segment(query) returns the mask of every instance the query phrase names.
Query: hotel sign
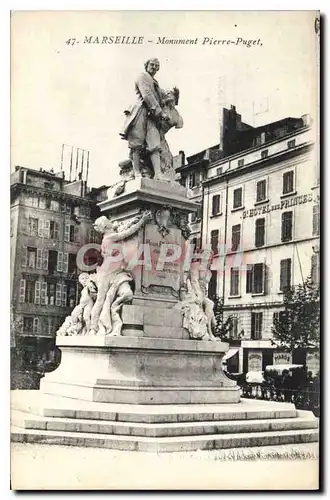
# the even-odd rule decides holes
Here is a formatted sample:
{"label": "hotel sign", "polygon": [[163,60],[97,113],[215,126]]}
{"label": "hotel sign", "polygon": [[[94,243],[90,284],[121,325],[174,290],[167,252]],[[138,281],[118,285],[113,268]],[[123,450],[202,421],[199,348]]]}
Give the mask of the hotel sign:
{"label": "hotel sign", "polygon": [[254,217],[269,213],[275,210],[282,210],[290,208],[294,206],[304,204],[313,201],[313,193],[303,195],[291,197],[281,201],[280,203],[273,205],[269,203],[252,209],[246,210],[243,212],[242,217],[243,219],[249,217]]}

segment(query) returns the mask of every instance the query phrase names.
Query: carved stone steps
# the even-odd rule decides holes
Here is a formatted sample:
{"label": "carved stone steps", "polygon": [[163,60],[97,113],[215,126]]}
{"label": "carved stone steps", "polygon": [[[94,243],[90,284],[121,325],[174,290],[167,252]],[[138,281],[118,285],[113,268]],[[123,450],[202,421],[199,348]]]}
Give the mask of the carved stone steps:
{"label": "carved stone steps", "polygon": [[139,405],[104,403],[100,403],[44,394],[40,391],[12,391],[11,396],[11,409],[31,414],[48,417],[72,418],[105,421],[128,422],[149,424],[154,423],[176,423],[210,421],[216,422],[229,421],[238,421],[272,419],[293,419],[299,415],[293,404],[248,400],[243,400],[237,404],[176,405]]}
{"label": "carved stone steps", "polygon": [[76,432],[111,435],[151,437],[157,438],[166,437],[207,435],[218,434],[257,433],[276,431],[280,432],[289,430],[316,429],[318,425],[316,419],[308,415],[301,416],[293,419],[287,418],[255,420],[235,421],[224,421],[220,422],[210,421],[189,422],[177,423],[154,423],[150,424],[142,423],[108,421],[99,421],[74,418],[75,419],[44,417],[36,416],[18,411],[12,411],[12,424],[21,428],[28,429],[54,431]]}
{"label": "carved stone steps", "polygon": [[318,430],[314,429],[248,433],[230,434],[221,435],[217,434],[206,435],[153,438],[136,436],[125,436],[102,434],[95,434],[79,432],[55,431],[29,430],[20,428],[13,426],[11,433],[12,441],[17,442],[50,444],[86,447],[109,448],[120,450],[156,452],[170,452],[204,450],[260,446],[270,446],[288,444],[318,442]]}

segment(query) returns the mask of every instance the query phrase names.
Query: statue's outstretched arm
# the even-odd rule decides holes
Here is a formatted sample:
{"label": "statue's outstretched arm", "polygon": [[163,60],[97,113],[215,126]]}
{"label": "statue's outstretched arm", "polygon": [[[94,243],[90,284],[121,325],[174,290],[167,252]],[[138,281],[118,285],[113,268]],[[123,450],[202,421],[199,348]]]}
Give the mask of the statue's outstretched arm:
{"label": "statue's outstretched arm", "polygon": [[131,226],[117,233],[114,233],[110,235],[111,240],[114,241],[120,241],[124,240],[128,238],[138,231],[147,221],[151,220],[152,216],[151,212],[149,211],[145,211],[147,212],[144,212],[140,220],[136,223],[135,223]]}

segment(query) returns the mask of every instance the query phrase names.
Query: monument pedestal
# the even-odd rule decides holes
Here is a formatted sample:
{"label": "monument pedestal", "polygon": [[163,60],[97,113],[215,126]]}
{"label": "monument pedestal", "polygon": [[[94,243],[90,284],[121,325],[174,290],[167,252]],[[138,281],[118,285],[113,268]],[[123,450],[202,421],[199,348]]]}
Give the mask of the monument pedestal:
{"label": "monument pedestal", "polygon": [[60,367],[41,381],[41,391],[45,393],[96,402],[157,405],[162,404],[181,404],[238,403],[240,399],[239,390],[235,382],[228,379],[224,374],[221,367],[221,360],[228,348],[227,344],[216,341],[212,342],[144,337],[64,337],[56,343],[63,353]]}

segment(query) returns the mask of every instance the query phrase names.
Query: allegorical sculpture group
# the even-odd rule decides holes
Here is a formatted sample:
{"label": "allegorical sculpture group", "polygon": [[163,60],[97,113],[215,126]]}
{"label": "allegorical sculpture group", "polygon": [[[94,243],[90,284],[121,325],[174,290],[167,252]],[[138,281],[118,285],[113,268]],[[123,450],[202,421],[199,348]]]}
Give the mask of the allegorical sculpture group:
{"label": "allegorical sculpture group", "polygon": [[[127,261],[123,260],[113,259],[113,243],[122,243],[125,247],[125,256],[130,255],[129,247],[130,239],[143,225],[152,220],[157,224],[157,215],[146,211],[124,223],[114,222],[102,215],[94,223],[95,230],[103,234],[101,249],[103,261],[94,274],[81,273],[78,280],[83,287],[79,303],[58,330],[57,335],[90,335],[113,336],[120,335],[122,326],[121,311],[123,304],[132,302],[133,294],[131,286],[133,279],[132,275],[127,269]],[[131,159],[120,163],[122,180],[117,186],[113,196],[118,196],[124,191],[126,182],[132,179],[143,176],[159,180],[174,181],[175,173],[173,158],[164,135],[173,127],[182,128],[183,120],[176,108],[179,98],[179,90],[175,87],[170,90],[162,90],[154,77],[160,66],[158,59],[151,59],[145,62],[145,71],[140,74],[135,82],[136,102],[125,111],[125,124],[120,134],[123,139],[127,140]],[[183,325],[188,331],[191,338],[201,340],[211,340],[215,338],[212,332],[215,321],[213,310],[213,302],[206,296],[210,272],[202,274],[191,271],[185,274],[185,292],[177,306],[183,315]],[[186,240],[189,235],[186,225],[173,214],[172,215]],[[161,238],[167,231],[166,227],[159,228]],[[136,245],[132,243],[132,252],[136,251]]]}

